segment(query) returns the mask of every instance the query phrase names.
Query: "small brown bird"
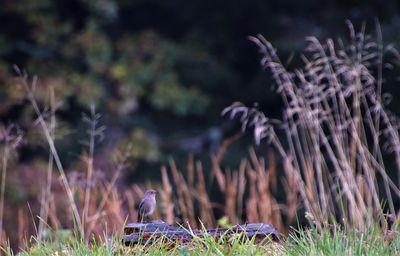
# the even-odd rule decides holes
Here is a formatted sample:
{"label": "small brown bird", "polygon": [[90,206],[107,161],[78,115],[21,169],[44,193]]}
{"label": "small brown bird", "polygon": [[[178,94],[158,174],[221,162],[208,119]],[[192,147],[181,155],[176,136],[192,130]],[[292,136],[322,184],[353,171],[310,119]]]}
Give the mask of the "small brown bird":
{"label": "small brown bird", "polygon": [[152,189],[146,191],[140,203],[138,211],[138,215],[137,222],[141,222],[146,218],[153,214],[154,211],[156,206],[156,197],[157,191],[156,191]]}

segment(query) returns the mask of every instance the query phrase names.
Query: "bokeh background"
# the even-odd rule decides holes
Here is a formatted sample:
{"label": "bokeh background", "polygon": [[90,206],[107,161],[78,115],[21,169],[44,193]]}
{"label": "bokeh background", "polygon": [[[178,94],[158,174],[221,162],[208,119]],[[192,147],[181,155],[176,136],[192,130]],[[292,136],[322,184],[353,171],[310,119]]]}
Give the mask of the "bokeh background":
{"label": "bokeh background", "polygon": [[[236,100],[249,105],[257,103],[260,110],[272,117],[280,117],[281,104],[270,75],[262,70],[257,47],[247,39],[249,35],[261,34],[274,44],[282,60],[288,60],[288,67],[296,67],[305,46],[304,37],[312,35],[320,39],[348,36],[347,19],[359,28],[366,21],[366,31],[375,33],[376,20],[380,22],[384,43],[392,43],[397,49],[400,41],[400,4],[397,0],[375,1],[344,0],[340,1],[295,0],[279,1],[230,1],[178,0],[164,1],[142,0],[79,0],[61,1],[39,0],[3,0],[0,5],[0,119],[4,128],[11,123],[17,124],[25,133],[23,142],[15,152],[8,176],[6,191],[6,219],[15,216],[15,209],[26,207],[28,201],[34,206],[42,183],[37,181],[44,177],[49,154],[47,146],[34,123],[36,116],[23,91],[19,88],[13,64],[40,78],[35,95],[45,111],[49,103],[49,86],[54,87],[57,103],[57,119],[56,144],[62,162],[68,173],[79,170],[86,147],[82,141],[87,140],[87,124],[82,119],[82,113],[89,113],[92,105],[101,116],[99,125],[105,125],[104,139],[97,141],[94,156],[95,168],[103,171],[106,178],[112,177],[107,172],[115,154],[122,151],[129,153],[128,164],[118,182],[120,187],[161,181],[160,167],[173,158],[179,166],[185,165],[189,154],[209,165],[210,156],[216,154],[224,140],[233,136],[240,130],[240,125],[221,116],[221,111]],[[249,147],[254,146],[252,134],[244,134],[228,147],[221,163],[226,168],[238,166],[241,158],[247,156]],[[386,84],[384,90],[391,93],[395,99],[400,96],[400,90],[396,84]],[[265,142],[255,148],[258,154],[265,156],[269,149]],[[399,103],[395,100],[389,106],[393,112],[399,113]]]}
{"label": "bokeh background", "polygon": [[[217,150],[222,139],[236,130],[219,115],[223,109],[234,101],[240,101],[250,105],[256,102],[268,116],[280,116],[279,98],[273,91],[273,84],[269,75],[261,70],[257,47],[246,38],[250,35],[261,34],[273,43],[283,60],[293,58],[289,65],[296,66],[305,44],[304,37],[312,35],[322,40],[328,37],[345,37],[349,34],[344,21],[350,20],[357,26],[366,21],[368,31],[375,31],[374,19],[378,19],[382,28],[384,41],[393,43],[396,48],[400,39],[400,7],[397,1],[331,1],[324,3],[317,1],[232,1],[228,2],[220,1],[57,1],[38,0],[34,1],[2,1],[0,13],[0,63],[1,97],[0,118],[4,124],[11,122],[24,126],[24,120],[33,116],[32,110],[24,103],[24,92],[16,87],[15,74],[11,65],[16,64],[32,75],[38,75],[42,87],[51,84],[55,87],[57,100],[61,102],[57,116],[64,132],[58,138],[57,144],[65,164],[73,164],[85,135],[83,129],[82,112],[88,113],[92,104],[102,116],[101,123],[107,127],[105,141],[97,146],[107,151],[130,144],[137,171],[135,175],[147,177],[170,155],[177,157],[182,154],[185,158],[189,151],[205,157]],[[20,148],[21,161],[28,162],[47,154],[42,146],[30,146]],[[237,148],[233,147],[234,155],[248,149],[242,144]],[[44,100],[48,93],[44,90],[38,90],[38,97]],[[396,87],[389,84],[385,88],[398,96]],[[141,170],[146,170],[146,175],[141,175]],[[231,157],[230,161],[235,161],[236,157]]]}

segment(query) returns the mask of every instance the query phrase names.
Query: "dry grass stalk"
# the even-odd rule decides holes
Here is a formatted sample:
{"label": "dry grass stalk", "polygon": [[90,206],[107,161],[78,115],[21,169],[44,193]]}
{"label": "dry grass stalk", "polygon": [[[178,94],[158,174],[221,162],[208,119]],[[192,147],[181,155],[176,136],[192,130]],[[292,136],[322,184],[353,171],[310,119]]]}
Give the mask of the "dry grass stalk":
{"label": "dry grass stalk", "polygon": [[[181,183],[180,185],[182,189],[183,193],[183,199],[187,208],[187,215],[185,219],[185,223],[188,223],[191,227],[195,227],[197,222],[195,215],[196,214],[194,208],[194,195],[193,197],[194,190],[193,188],[189,188],[184,178],[182,173],[179,173],[180,177]],[[180,200],[182,199],[177,199]]]}
{"label": "dry grass stalk", "polygon": [[184,178],[183,177],[181,172],[179,172],[174,161],[171,158],[169,162],[170,164],[170,168],[172,173],[173,179],[176,185],[177,190],[178,198],[177,197],[179,207],[181,211],[182,217],[184,221],[184,222],[188,222],[190,226],[195,227],[196,225],[196,220],[195,222],[193,203],[192,191],[190,191]]}
{"label": "dry grass stalk", "polygon": [[27,225],[26,221],[27,217],[25,215],[25,211],[24,209],[20,207],[18,210],[18,215],[17,219],[18,227],[18,243],[20,248],[23,248],[24,244],[24,243],[26,240],[26,235]]}
{"label": "dry grass stalk", "polygon": [[238,186],[236,199],[237,199],[237,216],[238,221],[242,219],[243,209],[243,200],[246,187],[247,180],[245,175],[245,171],[247,163],[247,161],[246,160],[242,160],[240,164],[238,175]]}
{"label": "dry grass stalk", "polygon": [[252,160],[255,165],[255,170],[252,171],[256,173],[257,179],[258,201],[258,206],[259,210],[258,211],[263,214],[259,215],[262,222],[268,223],[272,223],[273,208],[272,201],[273,203],[272,196],[269,189],[269,172],[265,171],[264,163],[254,158]]}
{"label": "dry grass stalk", "polygon": [[[306,168],[304,174],[305,186],[304,190],[307,197],[307,199],[311,207],[310,209],[320,209],[319,207],[318,196],[318,192],[316,188],[315,180],[315,176],[314,170],[311,166],[310,161],[309,159],[306,159]],[[317,212],[313,211],[312,213],[314,217],[318,217],[319,220],[323,216],[321,216],[319,211]]]}
{"label": "dry grass stalk", "polygon": [[7,247],[9,243],[8,242],[7,235],[5,230],[2,230],[0,234],[0,238],[1,236],[2,240],[0,240],[0,246],[4,248],[6,248]]}
{"label": "dry grass stalk", "polygon": [[247,222],[255,222],[260,219],[260,217],[258,208],[259,200],[258,202],[257,181],[257,176],[256,171],[252,170],[247,164],[246,173],[249,179],[249,196],[247,200],[246,211],[247,218]]}
{"label": "dry grass stalk", "polygon": [[269,175],[269,179],[270,183],[269,186],[272,192],[276,192],[277,188],[278,188],[278,184],[277,169],[276,158],[274,154],[270,149],[267,153],[268,160],[268,164],[269,168],[268,169]]}
{"label": "dry grass stalk", "polygon": [[215,223],[216,223],[214,214],[213,213],[213,209],[207,193],[206,191],[206,187],[203,169],[201,162],[197,162],[196,165],[197,177],[197,181],[198,183],[196,188],[197,192],[197,198],[200,203],[200,219],[204,226],[209,228],[211,227],[215,227]]}
{"label": "dry grass stalk", "polygon": [[213,177],[215,177],[220,190],[223,192],[225,192],[226,186],[226,182],[225,177],[221,169],[220,168],[219,163],[215,157],[212,157],[212,165]]}
{"label": "dry grass stalk", "polygon": [[46,199],[50,202],[47,202],[47,205],[49,205],[49,209],[48,214],[49,222],[48,224],[56,230],[58,230],[61,228],[61,224],[59,218],[57,214],[57,208],[55,202],[54,196],[53,194],[49,194],[51,195]]}
{"label": "dry grass stalk", "polygon": [[[184,187],[179,185],[179,186],[176,187],[177,197],[178,195],[177,202],[178,200],[179,209],[180,213],[184,219],[187,219],[189,214],[188,215],[188,211],[184,197],[184,193],[185,193],[182,187]],[[175,164],[174,161],[170,160],[170,166],[172,175],[175,185],[182,184],[184,181],[181,180],[181,176],[180,176]]]}
{"label": "dry grass stalk", "polygon": [[161,196],[163,207],[163,213],[165,217],[165,221],[169,224],[175,224],[174,205],[172,197],[172,187],[169,181],[166,167],[164,165],[162,168],[161,166],[162,184],[162,189]]}
{"label": "dry grass stalk", "polygon": [[195,177],[194,170],[194,158],[193,154],[189,154],[187,166],[187,178],[189,186],[189,187],[193,187],[194,181],[194,175]]}
{"label": "dry grass stalk", "polygon": [[283,168],[285,173],[285,176],[282,183],[286,194],[286,202],[285,207],[286,219],[286,223],[285,227],[289,227],[289,226],[295,219],[298,207],[299,207],[299,191],[298,184],[292,169],[291,170],[291,165],[288,158],[284,160]]}
{"label": "dry grass stalk", "polygon": [[128,208],[128,212],[129,220],[134,218],[134,216],[137,216],[137,208],[135,204],[135,199],[132,192],[128,189],[124,191],[124,196],[126,200]]}
{"label": "dry grass stalk", "polygon": [[236,208],[236,203],[238,184],[238,172],[236,171],[231,172],[230,170],[227,170],[225,176],[226,174],[226,183],[227,185],[225,191],[226,191],[225,196],[225,209],[224,211],[226,216],[228,217],[229,223],[238,223]]}
{"label": "dry grass stalk", "polygon": [[[123,224],[125,219],[123,215],[120,213],[124,213],[122,206],[122,201],[117,190],[113,187],[111,194],[108,198],[105,208],[106,217],[105,217],[103,221],[97,221],[95,222],[102,223],[107,223],[107,226],[112,228],[115,232],[116,231],[120,230]],[[104,225],[100,230],[98,230],[97,234],[99,234],[105,229]]]}

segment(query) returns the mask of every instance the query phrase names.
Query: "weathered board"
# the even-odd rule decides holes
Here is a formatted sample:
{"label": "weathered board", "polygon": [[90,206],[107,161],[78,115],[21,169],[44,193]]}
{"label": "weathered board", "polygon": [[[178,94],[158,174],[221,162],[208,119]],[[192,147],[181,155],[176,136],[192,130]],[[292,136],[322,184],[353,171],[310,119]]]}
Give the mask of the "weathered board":
{"label": "weathered board", "polygon": [[[169,225],[161,220],[142,223],[130,223],[125,226],[124,231],[125,234],[122,242],[127,245],[133,245],[139,243],[144,244],[155,240],[163,236],[165,236],[174,241],[178,240],[182,242],[190,242],[194,236],[203,236],[205,232],[195,229],[190,230],[182,227],[176,227]],[[250,223],[246,224],[233,226],[231,229],[223,228],[207,229],[206,233],[211,236],[218,238],[223,234],[229,237],[231,234],[245,233],[245,235],[251,239],[255,236],[256,240],[260,241],[269,236],[273,240],[279,240],[279,235],[276,229],[270,225],[262,223]]]}

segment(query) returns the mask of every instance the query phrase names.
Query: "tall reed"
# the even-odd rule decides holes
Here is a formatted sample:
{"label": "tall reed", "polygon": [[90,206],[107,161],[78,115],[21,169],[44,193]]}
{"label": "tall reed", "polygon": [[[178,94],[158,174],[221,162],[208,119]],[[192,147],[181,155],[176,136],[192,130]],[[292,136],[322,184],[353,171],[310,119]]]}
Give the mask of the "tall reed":
{"label": "tall reed", "polygon": [[[252,127],[257,145],[264,138],[273,145],[284,160],[285,175],[292,178],[292,186],[297,186],[308,215],[318,227],[335,220],[344,224],[361,228],[373,225],[378,217],[383,225],[385,212],[396,216],[395,201],[399,202],[400,194],[400,180],[394,181],[388,174],[387,170],[389,165],[385,159],[385,155],[391,155],[395,160],[395,175],[400,178],[400,145],[397,119],[385,106],[385,96],[382,92],[383,80],[382,76],[383,68],[391,63],[383,63],[384,56],[398,58],[397,52],[392,48],[383,45],[379,26],[376,40],[365,34],[364,24],[359,32],[356,32],[352,24],[348,23],[350,35],[347,43],[339,39],[336,44],[329,38],[323,43],[314,37],[307,38],[308,46],[303,56],[304,66],[291,71],[283,65],[271,43],[260,35],[250,38],[259,48],[262,55],[261,65],[270,71],[284,104],[283,117],[278,126],[254,107],[247,107],[237,102],[225,109],[222,114],[229,114],[231,118],[239,115],[243,130]],[[382,201],[386,203],[387,209],[382,208]]]}

